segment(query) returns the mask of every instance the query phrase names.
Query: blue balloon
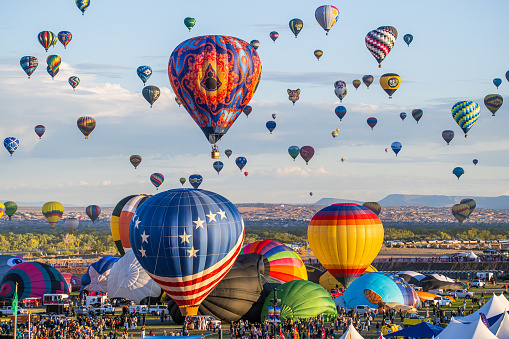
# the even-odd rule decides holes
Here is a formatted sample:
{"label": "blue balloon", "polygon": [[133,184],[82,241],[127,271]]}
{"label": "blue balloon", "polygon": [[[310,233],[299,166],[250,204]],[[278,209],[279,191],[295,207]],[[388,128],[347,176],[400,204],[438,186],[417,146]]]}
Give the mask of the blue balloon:
{"label": "blue balloon", "polygon": [[25,56],[20,59],[20,64],[22,68],[28,76],[29,80],[31,75],[34,71],[35,71],[38,65],[38,61],[36,57],[32,56]]}
{"label": "blue balloon", "polygon": [[219,176],[219,172],[222,170],[223,166],[223,163],[220,161],[216,161],[213,163],[213,167],[217,172]]}
{"label": "blue balloon", "polygon": [[343,106],[338,106],[335,108],[335,112],[336,114],[340,120],[340,122],[345,115],[346,115],[347,111],[347,109]]}
{"label": "blue balloon", "polygon": [[192,174],[194,175],[190,175],[189,180],[190,184],[196,189],[200,186],[203,180],[203,178],[201,175],[197,174]]}
{"label": "blue balloon", "polygon": [[93,291],[100,291],[107,292],[107,278],[111,269],[116,262],[119,258],[114,257],[110,256],[106,256],[91,264],[88,268],[86,273],[81,277],[82,289]]}
{"label": "blue balloon", "polygon": [[498,78],[494,78],[496,79],[493,79],[493,83],[497,88],[498,90],[498,88],[502,83],[502,79]]}
{"label": "blue balloon", "polygon": [[410,34],[405,34],[403,38],[405,42],[409,46],[410,44],[413,40],[413,36]]}
{"label": "blue balloon", "polygon": [[391,147],[393,151],[396,155],[396,157],[402,148],[402,144],[401,143],[396,141],[391,144]]}
{"label": "blue balloon", "polygon": [[209,293],[224,277],[239,255],[244,239],[244,225],[240,212],[231,202],[222,196],[213,192],[196,189],[179,188],[165,191],[151,197],[138,207],[130,225],[130,242],[135,255],[141,265],[151,277],[182,309],[187,307],[188,314],[192,314]]}
{"label": "blue balloon", "polygon": [[300,153],[300,148],[297,146],[291,146],[288,148],[288,152],[290,155],[294,160],[295,162],[296,157],[298,157]]}
{"label": "blue balloon", "polygon": [[4,139],[4,146],[11,155],[12,158],[12,155],[17,149],[19,145],[19,141],[17,138],[13,137],[8,137]]}
{"label": "blue balloon", "polygon": [[276,122],[274,121],[268,121],[266,124],[267,129],[269,130],[270,134],[272,134],[272,132],[276,127]]}
{"label": "blue balloon", "polygon": [[152,70],[151,67],[147,66],[139,66],[137,69],[137,73],[139,77],[143,82],[144,86],[152,74]]}
{"label": "blue balloon", "polygon": [[458,179],[459,181],[459,179],[464,173],[464,169],[461,167],[457,167],[455,168],[454,168],[452,172]]}
{"label": "blue balloon", "polygon": [[400,113],[400,118],[404,121],[406,119],[407,115],[405,112],[401,112],[403,113]]}
{"label": "blue balloon", "polygon": [[507,71],[505,76],[506,76],[507,81],[509,81],[509,71]]}
{"label": "blue balloon", "polygon": [[242,170],[247,163],[247,159],[244,157],[237,157],[235,161],[236,164],[239,168],[241,172]]}

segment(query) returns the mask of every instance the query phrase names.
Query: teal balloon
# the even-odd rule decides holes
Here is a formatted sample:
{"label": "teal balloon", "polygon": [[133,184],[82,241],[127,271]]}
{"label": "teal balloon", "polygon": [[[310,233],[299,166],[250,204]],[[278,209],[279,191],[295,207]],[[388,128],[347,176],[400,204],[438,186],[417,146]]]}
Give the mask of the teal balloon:
{"label": "teal balloon", "polygon": [[290,155],[294,160],[295,162],[296,157],[299,156],[300,152],[300,148],[297,146],[291,146],[288,148],[288,152]]}
{"label": "teal balloon", "polygon": [[493,79],[493,83],[497,88],[498,90],[498,88],[502,83],[502,79],[498,78],[494,78],[496,79]]}
{"label": "teal balloon", "polygon": [[459,179],[464,173],[464,169],[461,167],[457,167],[455,168],[454,168],[452,172],[458,179],[459,181]]}
{"label": "teal balloon", "polygon": [[453,106],[451,111],[453,118],[459,126],[464,132],[466,138],[468,132],[476,121],[477,121],[480,115],[480,106],[476,103],[472,101],[462,101],[457,103]]}

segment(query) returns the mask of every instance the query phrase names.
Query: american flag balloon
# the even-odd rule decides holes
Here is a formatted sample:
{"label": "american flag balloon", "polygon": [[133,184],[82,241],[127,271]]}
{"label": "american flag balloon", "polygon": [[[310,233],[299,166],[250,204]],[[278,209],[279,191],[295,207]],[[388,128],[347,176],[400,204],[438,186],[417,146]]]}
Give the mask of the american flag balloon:
{"label": "american flag balloon", "polygon": [[229,271],[238,256],[243,244],[244,236],[244,225],[241,215],[235,206],[221,195],[206,190],[181,188],[162,192],[146,200],[136,211],[130,225],[130,242],[135,255],[141,265],[158,285],[178,304],[182,315],[196,315],[200,304]]}

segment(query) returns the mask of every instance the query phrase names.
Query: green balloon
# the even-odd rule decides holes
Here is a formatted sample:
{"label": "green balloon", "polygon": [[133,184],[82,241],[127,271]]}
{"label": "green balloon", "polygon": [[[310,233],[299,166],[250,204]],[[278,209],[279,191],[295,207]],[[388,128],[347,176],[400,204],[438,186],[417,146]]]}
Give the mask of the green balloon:
{"label": "green balloon", "polygon": [[5,213],[8,215],[9,219],[10,221],[12,216],[16,212],[18,207],[16,203],[12,201],[8,201],[4,203],[5,207]]}
{"label": "green balloon", "polygon": [[190,31],[192,27],[196,24],[196,22],[195,18],[187,17],[184,19],[184,23],[185,25],[189,30]]}
{"label": "green balloon", "polygon": [[[337,315],[337,311],[335,303],[330,294],[321,286],[313,282],[301,280],[294,280],[278,286],[277,297],[281,302],[277,304],[281,307],[281,313],[280,318],[282,323],[288,319],[294,319],[311,318],[321,314],[325,314],[331,316]],[[261,314],[261,322],[268,316],[268,307],[273,305],[271,299],[275,298],[273,290],[267,297],[264,303]]]}

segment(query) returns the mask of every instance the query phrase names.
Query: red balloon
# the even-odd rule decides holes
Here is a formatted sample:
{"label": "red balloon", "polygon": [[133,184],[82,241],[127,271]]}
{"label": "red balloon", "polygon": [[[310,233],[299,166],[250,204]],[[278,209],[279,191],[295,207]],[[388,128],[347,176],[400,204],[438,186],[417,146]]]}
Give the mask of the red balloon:
{"label": "red balloon", "polygon": [[300,150],[300,154],[302,158],[306,161],[306,166],[308,163],[314,155],[314,148],[310,146],[303,146]]}
{"label": "red balloon", "polygon": [[245,170],[244,175],[247,177],[249,173],[246,171]]}

